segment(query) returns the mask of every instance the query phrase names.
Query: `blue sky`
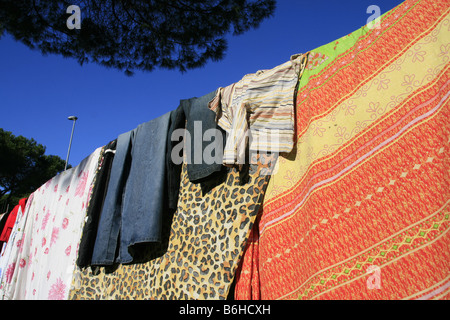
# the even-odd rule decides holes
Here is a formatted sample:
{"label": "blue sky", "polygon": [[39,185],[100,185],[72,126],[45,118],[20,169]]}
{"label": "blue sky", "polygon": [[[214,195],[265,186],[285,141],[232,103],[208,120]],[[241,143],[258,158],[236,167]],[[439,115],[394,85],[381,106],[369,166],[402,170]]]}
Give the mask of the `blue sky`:
{"label": "blue sky", "polygon": [[404,1],[402,0],[278,0],[274,16],[263,21],[259,28],[236,37],[230,35],[228,47],[224,60],[208,63],[205,67],[181,73],[177,71],[157,70],[150,73],[137,72],[133,77],[127,77],[122,72],[92,64],[79,65],[74,59],[66,59],[56,55],[43,56],[40,52],[31,50],[7,34],[0,38],[0,128],[35,140],[46,147],[46,154],[58,155],[65,161],[73,123],[66,118],[74,114],[79,118],[76,123],[69,163],[75,166],[97,148],[106,144],[120,134],[133,129],[139,125],[177,108],[180,100],[198,97],[238,81],[246,74],[255,72],[260,69],[270,69],[287,61],[292,54],[306,52],[344,36],[366,24],[370,15],[366,11],[371,4],[379,6],[382,14]]}

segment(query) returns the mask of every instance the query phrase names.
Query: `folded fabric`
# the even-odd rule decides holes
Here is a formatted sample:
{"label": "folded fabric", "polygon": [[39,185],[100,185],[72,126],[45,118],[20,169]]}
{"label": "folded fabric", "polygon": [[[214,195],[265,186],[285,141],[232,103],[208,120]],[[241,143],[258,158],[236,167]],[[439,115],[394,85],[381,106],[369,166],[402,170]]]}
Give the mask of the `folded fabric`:
{"label": "folded fabric", "polygon": [[216,121],[228,134],[224,150],[223,163],[229,166],[237,164],[242,165],[248,162],[247,150],[257,152],[291,153],[294,143],[294,128],[295,124],[294,113],[294,101],[295,89],[300,75],[304,68],[306,60],[306,55],[297,54],[291,57],[291,60],[270,70],[261,70],[256,73],[246,75],[238,82],[223,88],[219,88],[215,98],[209,103],[209,108],[216,113]]}
{"label": "folded fabric", "polygon": [[114,263],[130,263],[136,258],[132,255],[139,254],[134,250],[136,245],[150,245],[161,240],[162,221],[166,207],[167,200],[166,181],[166,147],[171,111],[162,116],[140,125],[136,129],[120,135],[117,139],[116,150],[111,169],[111,173],[106,196],[104,201],[93,251],[91,265],[110,265]]}

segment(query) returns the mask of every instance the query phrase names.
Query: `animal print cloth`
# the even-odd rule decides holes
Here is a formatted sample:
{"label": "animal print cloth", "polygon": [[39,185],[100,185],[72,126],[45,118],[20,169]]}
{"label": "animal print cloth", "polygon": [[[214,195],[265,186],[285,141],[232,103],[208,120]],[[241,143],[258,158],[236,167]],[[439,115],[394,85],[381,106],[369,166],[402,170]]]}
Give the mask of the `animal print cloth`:
{"label": "animal print cloth", "polygon": [[276,162],[276,156],[257,156],[257,163],[248,165],[248,170],[246,174],[233,168],[223,174],[222,179],[209,188],[204,185],[191,183],[188,178],[185,164],[182,170],[178,207],[173,216],[166,219],[167,237],[163,240],[159,249],[146,254],[147,262],[127,265],[118,265],[114,271],[108,267],[79,269],[75,271],[69,299],[74,300],[94,299],[98,300],[123,299],[141,300],[146,299],[170,300],[193,299],[201,300],[210,299],[226,299],[233,281],[236,270],[262,201],[270,177],[269,170]]}

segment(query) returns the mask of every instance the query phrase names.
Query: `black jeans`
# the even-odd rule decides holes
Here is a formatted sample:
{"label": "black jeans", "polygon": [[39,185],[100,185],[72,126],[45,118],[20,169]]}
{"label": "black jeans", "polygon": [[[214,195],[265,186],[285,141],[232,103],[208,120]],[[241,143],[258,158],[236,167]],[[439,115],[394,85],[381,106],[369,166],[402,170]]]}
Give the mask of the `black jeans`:
{"label": "black jeans", "polygon": [[[179,107],[172,113],[168,139],[167,156],[166,154],[169,197],[169,207],[176,210],[180,181],[181,167],[183,163],[174,162],[172,151],[178,150],[177,145],[184,142],[185,146],[184,151],[188,150],[187,169],[189,180],[194,183],[206,181],[216,173],[222,172],[227,169],[222,165],[223,153],[223,147],[226,136],[224,132],[216,123],[216,113],[208,108],[208,103],[216,96],[216,90],[199,98],[193,98],[180,101]],[[206,159],[204,153],[207,148],[209,150],[214,149],[217,154],[215,154],[216,161],[212,163]],[[181,129],[185,129],[184,136],[184,141],[180,139],[183,132],[176,134]],[[211,136],[212,131],[221,134]],[[178,153],[176,156],[181,157]]]}

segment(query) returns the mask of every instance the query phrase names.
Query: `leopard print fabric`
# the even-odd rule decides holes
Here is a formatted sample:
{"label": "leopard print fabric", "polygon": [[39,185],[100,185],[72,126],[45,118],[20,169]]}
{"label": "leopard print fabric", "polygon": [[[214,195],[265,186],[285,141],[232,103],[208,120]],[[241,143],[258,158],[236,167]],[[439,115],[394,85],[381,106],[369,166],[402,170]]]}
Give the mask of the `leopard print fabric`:
{"label": "leopard print fabric", "polygon": [[115,270],[104,268],[89,268],[75,271],[69,299],[76,300],[117,300],[131,299],[135,300],[152,299],[164,300],[191,299],[201,300],[208,299],[226,299],[229,292],[250,231],[262,202],[269,179],[269,167],[276,161],[275,157],[261,156],[256,164],[249,165],[247,177],[232,168],[224,177],[224,181],[213,186],[209,191],[202,190],[202,185],[190,183],[185,166],[183,165],[178,207],[172,218],[168,220],[167,241],[163,241],[159,247],[144,254],[148,261],[129,265],[118,265]]}

